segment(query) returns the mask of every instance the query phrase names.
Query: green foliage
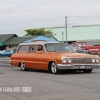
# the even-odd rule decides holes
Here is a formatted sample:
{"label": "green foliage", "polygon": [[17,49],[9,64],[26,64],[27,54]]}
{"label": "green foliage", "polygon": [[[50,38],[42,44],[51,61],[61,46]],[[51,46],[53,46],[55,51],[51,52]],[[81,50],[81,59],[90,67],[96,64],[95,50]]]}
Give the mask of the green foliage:
{"label": "green foliage", "polygon": [[37,29],[30,29],[24,30],[28,33],[24,36],[27,36],[32,35],[30,36],[38,35],[42,35],[51,34],[52,36],[53,32],[51,30],[47,30],[47,31],[43,29],[45,28],[38,28],[40,29],[35,28]]}

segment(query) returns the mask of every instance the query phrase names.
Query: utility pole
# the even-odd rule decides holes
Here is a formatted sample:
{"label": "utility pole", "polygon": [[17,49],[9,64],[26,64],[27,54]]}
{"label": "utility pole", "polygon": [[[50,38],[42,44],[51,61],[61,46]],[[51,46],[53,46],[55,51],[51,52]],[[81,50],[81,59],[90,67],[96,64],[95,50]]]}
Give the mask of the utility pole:
{"label": "utility pole", "polygon": [[66,34],[66,44],[67,42],[67,18],[69,17],[65,16],[65,22]]}
{"label": "utility pole", "polygon": [[64,35],[62,30],[62,43],[64,43]]}

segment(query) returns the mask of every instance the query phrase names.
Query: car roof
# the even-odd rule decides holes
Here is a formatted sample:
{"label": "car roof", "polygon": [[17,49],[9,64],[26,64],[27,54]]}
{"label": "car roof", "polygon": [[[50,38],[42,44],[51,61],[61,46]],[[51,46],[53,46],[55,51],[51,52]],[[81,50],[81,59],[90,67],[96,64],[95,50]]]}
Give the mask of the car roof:
{"label": "car roof", "polygon": [[38,41],[40,42],[36,42],[24,43],[18,44],[21,45],[25,45],[38,44],[42,44],[42,45],[50,43],[62,43],[60,42],[48,42]]}

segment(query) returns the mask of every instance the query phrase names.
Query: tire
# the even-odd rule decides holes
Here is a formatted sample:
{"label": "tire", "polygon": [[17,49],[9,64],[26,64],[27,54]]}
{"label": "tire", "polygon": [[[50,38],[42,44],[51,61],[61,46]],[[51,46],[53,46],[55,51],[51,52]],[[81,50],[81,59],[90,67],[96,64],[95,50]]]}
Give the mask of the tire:
{"label": "tire", "polygon": [[50,69],[51,67],[51,71],[53,74],[57,74],[60,73],[59,68],[58,70],[57,66],[55,62],[52,62],[51,65]]}
{"label": "tire", "polygon": [[83,70],[84,72],[85,73],[91,73],[93,69],[87,69]]}
{"label": "tire", "polygon": [[26,71],[27,69],[25,63],[21,62],[20,64],[20,68],[22,71]]}

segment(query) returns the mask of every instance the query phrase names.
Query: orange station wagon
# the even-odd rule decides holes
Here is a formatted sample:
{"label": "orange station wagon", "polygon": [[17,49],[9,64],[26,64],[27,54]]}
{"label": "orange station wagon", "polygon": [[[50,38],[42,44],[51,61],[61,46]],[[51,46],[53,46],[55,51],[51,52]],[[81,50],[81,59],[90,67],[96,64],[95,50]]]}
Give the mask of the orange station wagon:
{"label": "orange station wagon", "polygon": [[46,70],[52,72],[53,74],[57,74],[58,73],[62,70],[69,70],[78,71],[82,71],[86,73],[88,73],[92,72],[93,69],[97,69],[100,68],[100,60],[99,56],[95,55],[79,53],[75,52],[73,48],[70,44],[65,43],[49,42],[41,42],[42,41],[38,42],[24,43],[19,44],[18,49],[17,47],[16,53],[14,53],[11,57],[11,65],[14,66],[20,67],[22,71],[29,69]]}

